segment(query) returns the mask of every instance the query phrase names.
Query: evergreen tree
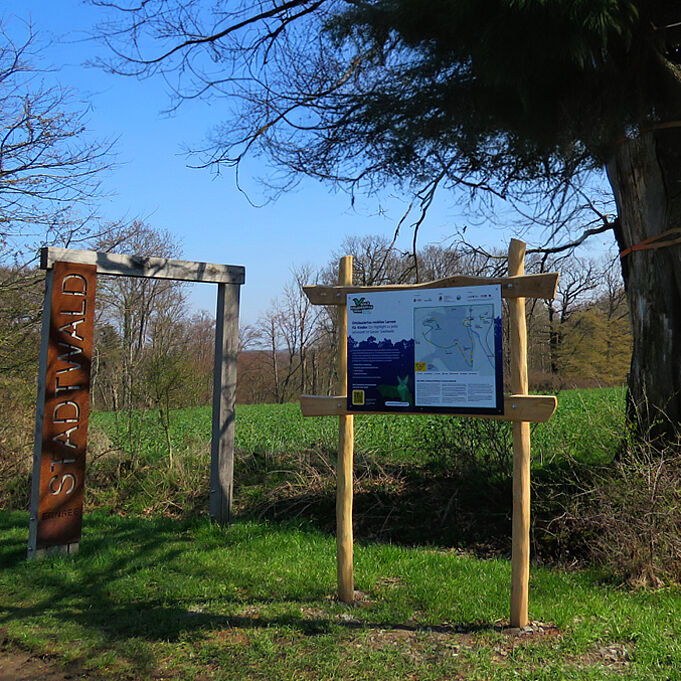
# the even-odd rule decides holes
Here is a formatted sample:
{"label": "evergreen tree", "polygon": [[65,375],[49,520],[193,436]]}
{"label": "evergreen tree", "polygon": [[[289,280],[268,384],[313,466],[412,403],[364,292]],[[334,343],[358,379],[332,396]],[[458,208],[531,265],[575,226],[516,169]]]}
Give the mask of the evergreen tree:
{"label": "evergreen tree", "polygon": [[419,185],[421,206],[427,207],[437,186],[487,189],[505,198],[540,191],[548,203],[566,201],[585,174],[605,168],[619,209],[616,221],[603,216],[599,231],[613,229],[623,254],[623,271],[633,326],[633,355],[629,383],[630,406],[648,425],[664,414],[670,419],[660,430],[672,430],[681,419],[681,277],[681,249],[675,245],[658,246],[679,236],[681,221],[681,2],[666,0],[281,0],[235,4],[220,0],[152,0],[128,6],[102,0],[92,1],[122,12],[123,25],[109,26],[107,33],[118,55],[126,55],[113,66],[119,71],[147,75],[160,71],[177,83],[178,96],[225,95],[242,104],[235,117],[212,134],[205,163],[239,163],[246,153],[264,153],[295,182],[300,172],[370,190],[383,181]]}

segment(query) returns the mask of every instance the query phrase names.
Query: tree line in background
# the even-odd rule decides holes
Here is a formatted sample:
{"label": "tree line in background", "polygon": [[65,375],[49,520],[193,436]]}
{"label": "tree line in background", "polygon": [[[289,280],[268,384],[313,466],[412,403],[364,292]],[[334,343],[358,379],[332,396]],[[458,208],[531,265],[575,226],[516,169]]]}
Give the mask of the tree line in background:
{"label": "tree line in background", "polygon": [[[311,306],[302,290],[304,284],[334,284],[336,279],[337,263],[341,255],[353,255],[354,282],[359,285],[410,284],[419,281],[428,281],[460,274],[487,277],[504,276],[507,270],[506,256],[500,252],[486,252],[464,244],[456,246],[429,245],[414,254],[398,251],[384,236],[348,237],[326,265],[316,270],[309,266],[293,267],[291,279],[257,323],[244,329],[244,351],[240,356],[237,400],[243,403],[282,402],[296,399],[299,394],[333,394],[336,386],[335,351],[337,344],[336,309]],[[625,382],[631,355],[631,328],[618,262],[607,256],[597,259],[582,258],[573,254],[550,258],[538,254],[528,256],[527,272],[560,271],[557,297],[553,300],[537,301],[527,307],[529,344],[530,388],[537,390],[578,386],[583,387],[620,385]]]}
{"label": "tree line in background", "polygon": [[[170,408],[211,404],[215,320],[209,313],[191,311],[183,284],[171,281],[102,276],[98,279],[96,330],[92,375],[92,402],[95,409],[120,412],[154,408],[167,429]],[[237,401],[243,403],[279,403],[296,399],[299,394],[333,394],[337,380],[335,359],[338,340],[336,309],[310,305],[301,287],[310,283],[334,284],[340,254],[354,255],[354,281],[361,286],[416,282],[414,255],[396,250],[385,236],[347,237],[337,252],[331,254],[327,264],[317,269],[307,265],[293,267],[291,279],[257,321],[241,327]],[[606,386],[624,383],[631,352],[630,323],[617,263],[606,257],[596,261],[566,254],[556,259],[528,256],[528,272],[560,271],[557,298],[528,304],[529,366],[532,389],[554,389],[573,386]],[[5,387],[12,386],[12,399],[34,404],[42,294],[39,272],[26,268],[11,275],[27,284],[0,288],[2,335],[2,380]],[[466,246],[429,245],[416,253],[421,282],[461,274],[487,277],[504,276],[507,265],[504,254],[489,253]],[[90,243],[92,249],[147,256],[181,257],[181,247],[169,234],[136,221],[111,226]]]}

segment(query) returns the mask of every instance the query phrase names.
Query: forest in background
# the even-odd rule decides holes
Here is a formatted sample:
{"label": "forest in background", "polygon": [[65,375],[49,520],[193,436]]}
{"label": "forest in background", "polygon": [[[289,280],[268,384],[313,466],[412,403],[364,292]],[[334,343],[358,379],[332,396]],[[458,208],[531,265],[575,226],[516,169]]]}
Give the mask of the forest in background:
{"label": "forest in background", "polygon": [[[290,280],[255,323],[241,326],[237,403],[281,403],[294,400],[301,394],[333,394],[337,378],[334,359],[337,340],[336,310],[311,305],[301,289],[306,284],[334,284],[339,255],[354,255],[354,281],[362,286],[412,282],[427,281],[459,274],[492,277],[505,275],[507,263],[503,253],[489,253],[466,246],[429,245],[415,254],[396,251],[385,236],[348,237],[323,266],[293,265]],[[215,320],[209,312],[191,310],[184,285],[178,282],[101,276],[98,281],[96,335],[92,374],[92,406],[98,410],[156,409],[163,420],[171,408],[211,404]],[[564,387],[614,386],[625,383],[631,348],[630,323],[617,263],[606,257],[594,260],[572,255],[552,258],[528,256],[528,272],[560,271],[557,298],[527,303],[531,390],[558,390]],[[42,296],[42,274],[39,270],[4,268],[0,289],[1,341],[3,399],[14,413],[31,413],[35,399]],[[94,249],[147,256],[182,257],[181,247],[167,234],[138,221],[127,225],[113,226],[90,245]]]}

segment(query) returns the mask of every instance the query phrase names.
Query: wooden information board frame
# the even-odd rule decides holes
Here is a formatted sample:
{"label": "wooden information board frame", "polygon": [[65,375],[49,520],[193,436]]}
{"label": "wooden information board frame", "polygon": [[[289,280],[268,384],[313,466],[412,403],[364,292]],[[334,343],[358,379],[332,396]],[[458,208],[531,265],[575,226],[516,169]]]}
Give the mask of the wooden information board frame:
{"label": "wooden information board frame", "polygon": [[526,275],[524,266],[526,243],[512,238],[508,253],[508,276],[495,278],[457,276],[416,285],[401,285],[366,287],[352,286],[352,256],[344,256],[340,262],[338,287],[308,286],[303,288],[311,304],[334,305],[339,306],[338,395],[329,397],[302,395],[299,400],[304,417],[339,415],[339,435],[336,497],[338,598],[349,604],[354,601],[353,545],[352,514],[353,493],[354,417],[347,409],[347,325],[346,294],[382,291],[499,284],[509,306],[510,395],[504,397],[504,415],[470,414],[460,416],[512,421],[513,437],[513,501],[510,620],[512,626],[523,628],[528,622],[530,534],[530,422],[546,422],[555,411],[557,404],[556,396],[533,396],[528,394],[527,355],[527,333],[525,311],[525,298],[553,299],[557,290],[558,273]]}
{"label": "wooden information board frame", "polygon": [[[245,267],[237,266],[49,247],[41,249],[40,268],[46,270],[45,297],[40,358],[29,528],[28,557],[33,558],[48,553],[75,553],[79,549],[86,448],[87,416],[89,409],[89,374],[92,345],[92,325],[94,318],[94,283],[97,274],[214,283],[218,284],[212,422],[210,491],[210,517],[217,522],[225,523],[231,520],[234,458],[234,426],[238,346],[238,329],[240,286],[245,283]],[[82,309],[73,307],[75,298],[83,301]],[[59,383],[58,376],[67,376],[72,380]],[[55,399],[68,393],[69,399]],[[86,324],[85,311],[91,316]]]}

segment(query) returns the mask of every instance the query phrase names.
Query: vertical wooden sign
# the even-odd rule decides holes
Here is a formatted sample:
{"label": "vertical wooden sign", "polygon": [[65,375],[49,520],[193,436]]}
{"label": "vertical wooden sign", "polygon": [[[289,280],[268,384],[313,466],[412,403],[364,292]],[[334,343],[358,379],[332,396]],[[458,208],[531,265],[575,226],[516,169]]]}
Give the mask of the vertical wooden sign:
{"label": "vertical wooden sign", "polygon": [[77,550],[81,532],[89,403],[90,376],[93,342],[96,280],[97,266],[63,262],[56,262],[47,275],[36,426],[28,555],[32,556],[49,549],[71,552]]}

